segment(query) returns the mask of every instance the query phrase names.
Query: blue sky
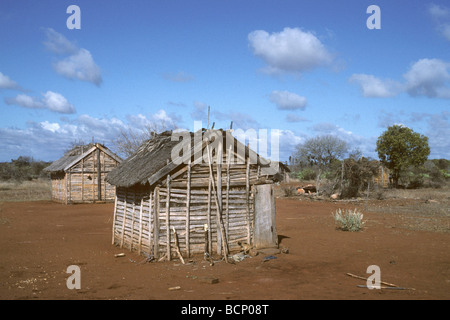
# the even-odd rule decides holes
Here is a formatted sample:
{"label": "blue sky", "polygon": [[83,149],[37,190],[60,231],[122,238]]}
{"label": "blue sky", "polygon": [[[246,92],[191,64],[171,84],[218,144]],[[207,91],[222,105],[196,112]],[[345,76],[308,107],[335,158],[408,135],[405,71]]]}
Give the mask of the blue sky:
{"label": "blue sky", "polygon": [[[351,149],[359,148],[365,156],[377,157],[375,150],[376,139],[392,124],[403,124],[428,137],[431,150],[430,158],[450,158],[450,3],[446,1],[378,0],[372,1],[354,0],[282,1],[254,0],[74,1],[45,1],[1,0],[0,8],[0,161],[8,161],[22,155],[48,161],[60,158],[73,140],[98,141],[114,149],[114,141],[122,129],[142,130],[145,125],[163,122],[167,126],[194,130],[194,121],[201,121],[206,128],[208,105],[211,109],[210,121],[216,123],[215,128],[228,128],[233,120],[233,128],[279,130],[280,160],[286,160],[305,139],[324,134],[336,135],[348,142]],[[80,29],[68,29],[66,22],[71,15],[65,11],[71,5],[77,5],[81,10]],[[380,8],[380,29],[368,29],[366,22],[373,14],[365,12],[372,3]]]}

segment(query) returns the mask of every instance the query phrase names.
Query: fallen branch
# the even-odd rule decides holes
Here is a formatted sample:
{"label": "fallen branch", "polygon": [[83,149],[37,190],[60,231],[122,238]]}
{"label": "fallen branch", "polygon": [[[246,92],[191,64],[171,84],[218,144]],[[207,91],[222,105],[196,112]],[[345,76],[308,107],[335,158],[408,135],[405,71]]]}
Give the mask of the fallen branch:
{"label": "fallen branch", "polygon": [[[399,290],[416,290],[413,288],[408,288],[400,287],[397,285],[390,283],[382,281],[380,281],[380,284],[383,284],[390,287],[379,287],[382,289],[395,289],[397,288]],[[369,279],[360,276],[349,273],[345,273],[349,276],[355,278],[361,279],[366,281]],[[368,286],[364,286],[358,285],[358,287],[366,287]]]}
{"label": "fallen branch", "polygon": [[[414,290],[413,288],[397,287],[382,286],[378,288],[380,289],[384,289],[399,290]],[[357,287],[362,288],[369,288],[368,286],[364,285],[357,285]]]}

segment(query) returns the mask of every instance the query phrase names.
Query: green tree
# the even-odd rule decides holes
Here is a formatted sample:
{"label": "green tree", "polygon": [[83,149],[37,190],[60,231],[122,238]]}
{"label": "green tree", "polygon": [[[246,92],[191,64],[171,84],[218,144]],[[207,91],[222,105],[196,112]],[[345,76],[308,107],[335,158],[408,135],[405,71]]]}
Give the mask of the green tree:
{"label": "green tree", "polygon": [[430,150],[427,137],[418,133],[407,127],[402,125],[393,125],[386,130],[377,140],[376,149],[381,162],[389,169],[392,171],[393,185],[398,186],[398,180],[402,171],[410,166],[420,166],[424,164],[430,154]]}

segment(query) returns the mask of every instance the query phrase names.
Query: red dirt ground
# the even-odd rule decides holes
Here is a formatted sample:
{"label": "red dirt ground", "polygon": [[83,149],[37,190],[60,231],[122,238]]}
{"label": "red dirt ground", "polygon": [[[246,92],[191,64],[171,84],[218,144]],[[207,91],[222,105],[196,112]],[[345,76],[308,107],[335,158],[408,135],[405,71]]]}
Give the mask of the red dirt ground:
{"label": "red dirt ground", "polygon": [[[274,259],[263,262],[265,254],[248,258],[237,264],[227,264],[222,261],[211,266],[200,256],[194,257],[192,263],[183,266],[179,261],[152,263],[141,263],[143,257],[111,245],[112,204],[63,205],[47,201],[0,203],[0,299],[7,300],[24,299],[47,300],[52,299],[69,300],[80,299],[211,300],[296,300],[355,299],[359,300],[436,299],[450,299],[450,234],[444,232],[416,231],[402,227],[400,223],[401,215],[385,213],[363,213],[367,223],[363,231],[353,233],[336,230],[332,213],[339,208],[349,207],[345,203],[314,201],[294,199],[277,199],[277,232],[281,241],[279,246],[290,250],[288,254],[278,253]],[[369,289],[356,287],[367,283],[363,280],[350,277],[347,273],[368,277],[366,270],[369,265],[379,265],[381,272],[381,280],[414,290]],[[68,265],[78,265],[81,271],[81,289],[69,290],[65,284],[70,274],[66,273]],[[218,279],[218,283],[207,283],[211,277]],[[117,258],[113,255],[124,252],[126,257]],[[177,291],[168,289],[178,287]]]}

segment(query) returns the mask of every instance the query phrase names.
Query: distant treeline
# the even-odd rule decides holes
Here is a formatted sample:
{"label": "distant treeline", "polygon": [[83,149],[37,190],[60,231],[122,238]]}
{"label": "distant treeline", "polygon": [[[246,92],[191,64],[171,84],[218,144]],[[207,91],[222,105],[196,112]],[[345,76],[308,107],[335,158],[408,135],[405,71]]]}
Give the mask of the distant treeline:
{"label": "distant treeline", "polygon": [[12,159],[11,162],[0,162],[0,180],[30,181],[31,180],[41,178],[47,178],[48,174],[42,170],[51,164],[51,162],[39,161],[35,160],[31,157],[25,156],[20,156],[16,159]]}

